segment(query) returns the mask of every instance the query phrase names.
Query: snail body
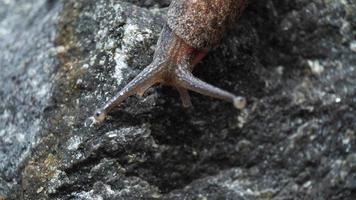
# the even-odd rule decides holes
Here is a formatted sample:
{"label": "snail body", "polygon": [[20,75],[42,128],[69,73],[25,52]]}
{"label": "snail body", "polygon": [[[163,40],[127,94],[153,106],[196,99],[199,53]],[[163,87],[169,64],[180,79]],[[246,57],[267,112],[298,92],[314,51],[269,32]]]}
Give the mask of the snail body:
{"label": "snail body", "polygon": [[108,112],[121,104],[127,97],[137,94],[142,96],[148,88],[157,83],[163,83],[177,88],[181,98],[184,107],[192,106],[188,91],[189,90],[209,96],[225,100],[233,103],[236,108],[241,109],[245,107],[246,101],[244,97],[240,97],[211,85],[193,76],[192,72],[196,64],[208,53],[209,49],[217,45],[222,38],[227,27],[233,23],[237,17],[242,11],[245,5],[245,0],[173,0],[169,8],[167,15],[167,22],[164,26],[159,39],[152,63],[148,66],[131,81],[100,109],[96,111],[94,117],[97,123],[104,120]]}
{"label": "snail body", "polygon": [[210,48],[216,46],[222,38],[227,27],[231,25],[244,8],[245,2],[244,0],[174,0],[171,4],[167,16],[167,23],[168,25],[178,37],[182,38],[187,44],[197,49]]}

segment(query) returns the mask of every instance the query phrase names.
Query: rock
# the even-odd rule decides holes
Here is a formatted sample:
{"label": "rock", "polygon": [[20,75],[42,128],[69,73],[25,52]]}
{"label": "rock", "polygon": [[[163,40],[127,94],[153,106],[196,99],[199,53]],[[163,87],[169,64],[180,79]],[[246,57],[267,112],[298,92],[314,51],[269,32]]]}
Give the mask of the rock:
{"label": "rock", "polygon": [[13,199],[298,199],[354,199],[356,195],[356,144],[355,140],[356,124],[356,57],[354,49],[356,24],[356,4],[349,1],[292,0],[282,1],[272,0],[262,1],[252,0],[241,18],[216,49],[212,50],[194,73],[213,84],[247,97],[250,105],[242,112],[232,109],[230,104],[192,93],[193,109],[183,109],[176,91],[168,87],[156,86],[148,90],[142,98],[131,97],[112,113],[107,121],[99,126],[92,123],[91,117],[94,111],[145,67],[151,60],[169,2],[165,0],[129,1],[79,0],[57,1],[4,1],[0,1],[0,60],[2,72],[0,76],[1,87],[0,92],[0,198]]}
{"label": "rock", "polygon": [[0,196],[6,196],[10,189],[18,186],[21,171],[20,169],[25,160],[30,157],[31,151],[37,142],[37,138],[41,133],[45,124],[41,123],[45,118],[44,112],[50,101],[56,68],[58,64],[56,57],[57,49],[53,42],[56,34],[56,22],[60,9],[60,4],[52,4],[44,0],[14,1],[4,1],[0,0],[0,67],[1,71],[0,76],[0,83],[1,87],[0,92]]}

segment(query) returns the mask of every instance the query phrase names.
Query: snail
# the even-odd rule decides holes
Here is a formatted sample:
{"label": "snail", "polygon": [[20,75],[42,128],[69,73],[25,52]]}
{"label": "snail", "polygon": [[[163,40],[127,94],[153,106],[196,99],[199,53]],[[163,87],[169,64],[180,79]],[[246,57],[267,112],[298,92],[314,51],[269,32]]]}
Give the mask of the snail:
{"label": "snail", "polygon": [[209,84],[193,76],[192,72],[196,64],[203,59],[211,48],[218,45],[224,34],[225,29],[234,22],[244,9],[245,5],[245,0],[173,0],[169,7],[167,15],[167,21],[163,28],[157,43],[157,47],[154,54],[152,63],[148,66],[131,81],[100,109],[95,112],[94,117],[97,123],[102,122],[110,111],[121,104],[127,97],[137,94],[142,96],[148,88],[157,83],[163,83],[174,87],[178,90],[183,106],[188,107],[192,105],[188,90],[230,102],[238,109],[243,109],[246,104],[245,98],[241,96],[236,96],[231,93]]}

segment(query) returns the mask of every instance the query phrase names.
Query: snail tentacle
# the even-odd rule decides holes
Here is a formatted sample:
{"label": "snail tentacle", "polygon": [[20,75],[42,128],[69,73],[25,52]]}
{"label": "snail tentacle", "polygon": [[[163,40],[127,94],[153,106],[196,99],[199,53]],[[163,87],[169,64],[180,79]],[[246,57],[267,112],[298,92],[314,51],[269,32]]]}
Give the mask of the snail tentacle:
{"label": "snail tentacle", "polygon": [[236,96],[235,95],[231,93],[214,86],[199,79],[192,74],[189,69],[189,65],[179,65],[175,71],[176,78],[175,80],[175,84],[178,85],[183,88],[211,97],[220,99],[233,103],[235,107],[239,109],[243,109],[246,105],[246,101],[244,97]]}
{"label": "snail tentacle", "polygon": [[148,66],[131,81],[122,89],[100,109],[97,110],[94,116],[95,119],[97,123],[102,122],[105,118],[107,113],[108,113],[114,108],[120,105],[127,98],[136,94],[142,96],[145,91],[153,85],[159,82],[160,82],[160,77],[161,77],[160,73],[161,71],[160,69],[161,65],[156,63],[153,63]]}
{"label": "snail tentacle", "polygon": [[181,87],[177,87],[178,92],[179,92],[183,107],[192,107],[192,104],[189,93],[187,89]]}

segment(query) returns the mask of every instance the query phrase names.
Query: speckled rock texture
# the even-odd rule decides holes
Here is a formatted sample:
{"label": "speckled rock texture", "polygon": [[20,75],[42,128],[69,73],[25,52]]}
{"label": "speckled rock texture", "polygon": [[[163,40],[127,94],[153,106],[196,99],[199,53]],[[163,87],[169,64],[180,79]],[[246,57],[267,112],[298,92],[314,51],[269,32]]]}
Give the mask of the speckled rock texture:
{"label": "speckled rock texture", "polygon": [[252,0],[236,25],[224,38],[220,46],[212,49],[194,73],[208,82],[247,97],[249,106],[241,112],[232,108],[230,104],[192,93],[193,109],[183,109],[177,91],[169,87],[158,85],[148,90],[143,97],[132,97],[113,112],[105,123],[95,126],[90,118],[96,108],[100,106],[151,62],[157,39],[164,23],[169,0],[58,0],[0,0],[0,199],[84,199],[188,199],[211,200],[226,199],[266,199],[281,200],[290,199],[351,200],[356,198],[356,2],[349,0],[340,1],[328,0]]}

